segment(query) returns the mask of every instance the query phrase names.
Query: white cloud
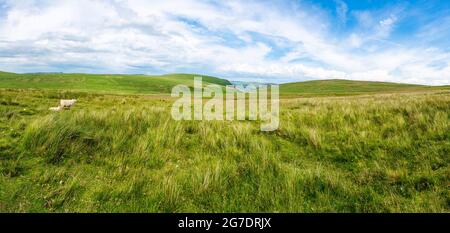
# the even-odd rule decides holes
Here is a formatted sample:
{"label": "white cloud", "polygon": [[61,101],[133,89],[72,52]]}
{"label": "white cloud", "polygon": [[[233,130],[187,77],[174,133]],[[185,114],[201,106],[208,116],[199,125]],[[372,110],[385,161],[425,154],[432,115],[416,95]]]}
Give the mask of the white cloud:
{"label": "white cloud", "polygon": [[[184,0],[149,1],[141,0],[129,0],[101,1],[79,0],[43,1],[21,0],[6,2],[7,10],[0,19],[0,69],[12,71],[41,71],[54,70],[70,72],[80,70],[90,72],[176,72],[186,70],[197,70],[198,74],[204,71],[226,76],[233,74],[249,74],[268,78],[275,82],[277,78],[287,80],[340,78],[421,83],[426,84],[450,84],[449,65],[449,54],[437,48],[407,47],[388,41],[399,19],[395,11],[377,15],[367,11],[352,13],[360,26],[345,38],[339,38],[332,33],[333,22],[328,22],[323,12],[308,12],[308,5],[293,5],[283,6],[255,1],[229,1],[219,2]],[[342,21],[351,16],[345,2],[337,1],[337,13]],[[281,54],[277,46],[290,47]],[[280,53],[276,59],[269,57],[274,53]],[[442,65],[438,67],[431,65],[437,62]]]}

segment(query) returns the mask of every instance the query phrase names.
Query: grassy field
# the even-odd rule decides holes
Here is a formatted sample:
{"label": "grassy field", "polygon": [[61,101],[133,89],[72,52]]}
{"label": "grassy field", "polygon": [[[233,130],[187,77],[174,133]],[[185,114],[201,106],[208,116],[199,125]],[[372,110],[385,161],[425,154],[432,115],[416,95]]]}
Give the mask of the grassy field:
{"label": "grassy field", "polygon": [[[193,87],[193,76],[201,76],[204,83],[207,84],[230,85],[230,81],[210,76],[189,74],[147,75],[118,75],[96,74],[75,74],[53,73],[20,74],[5,72],[0,72],[0,88],[11,89],[60,90],[81,92],[111,94],[170,94],[172,87],[178,84],[182,84]],[[280,85],[280,93],[285,97],[344,96],[366,94],[389,93],[400,93],[439,90],[450,90],[450,86],[442,86],[438,87],[418,85],[378,82],[343,80],[319,80],[284,84]]]}
{"label": "grassy field", "polygon": [[[20,74],[0,72],[0,88],[44,89],[45,90],[66,90],[84,92],[126,94],[170,94],[172,87],[178,84],[184,84],[189,86],[193,86],[193,80],[194,74],[172,74],[155,76],[143,75],[112,75],[90,74],[69,74],[57,73],[47,74],[43,73],[33,74]],[[201,75],[202,79],[205,84],[212,84],[227,85],[231,83],[227,80]]]}
{"label": "grassy field", "polygon": [[298,97],[299,95],[306,96],[343,96],[363,94],[392,93],[402,93],[426,91],[447,89],[450,90],[450,86],[430,86],[406,84],[383,82],[360,81],[344,80],[318,80],[316,81],[310,81],[284,84],[280,86],[280,92],[287,96],[291,96]]}
{"label": "grassy field", "polygon": [[[103,88],[101,84],[89,86],[66,84],[61,89],[51,81],[43,81],[37,76],[30,75],[34,81],[33,87],[41,90],[20,89],[29,88],[29,83],[24,81],[21,86],[11,81],[0,80],[0,86],[9,89],[0,89],[0,212],[325,212],[450,212],[450,91],[412,86],[410,92],[339,97],[283,98],[280,104],[280,128],[273,132],[260,132],[258,121],[174,121],[170,116],[170,109],[173,99],[166,95],[132,95],[166,90],[167,86],[139,89],[141,85],[129,84],[123,92],[119,83]],[[61,98],[75,98],[79,101],[70,111],[48,112],[48,107],[56,105]],[[121,80],[120,76],[99,76],[103,81],[94,80],[93,76],[90,84],[108,80]],[[371,91],[383,92],[376,87],[364,87]],[[100,93],[99,89],[121,95]],[[51,79],[67,78],[56,74]],[[332,94],[345,92],[337,88]],[[133,83],[123,78],[123,83]]]}

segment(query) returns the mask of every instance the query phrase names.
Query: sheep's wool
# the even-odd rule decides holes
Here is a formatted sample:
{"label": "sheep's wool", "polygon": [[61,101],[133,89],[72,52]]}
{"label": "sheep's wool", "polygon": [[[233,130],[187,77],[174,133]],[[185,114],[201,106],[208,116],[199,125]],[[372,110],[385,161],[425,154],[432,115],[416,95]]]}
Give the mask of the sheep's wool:
{"label": "sheep's wool", "polygon": [[72,99],[70,100],[60,100],[60,106],[63,107],[69,107],[73,106],[76,102],[78,100]]}

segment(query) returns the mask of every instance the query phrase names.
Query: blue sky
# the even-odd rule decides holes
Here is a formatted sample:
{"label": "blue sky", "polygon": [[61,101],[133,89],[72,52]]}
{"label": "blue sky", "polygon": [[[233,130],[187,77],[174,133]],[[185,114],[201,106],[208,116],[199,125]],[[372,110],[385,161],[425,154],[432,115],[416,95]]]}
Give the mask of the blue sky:
{"label": "blue sky", "polygon": [[368,0],[288,1],[215,1],[177,0],[152,1],[144,0],[109,0],[101,1],[79,0],[43,1],[23,0],[0,0],[0,70],[16,72],[78,72],[101,73],[135,73],[154,74],[178,72],[208,74],[235,80],[272,82],[276,83],[316,79],[345,79],[383,81],[437,85],[450,84],[450,1],[427,0],[401,1]]}

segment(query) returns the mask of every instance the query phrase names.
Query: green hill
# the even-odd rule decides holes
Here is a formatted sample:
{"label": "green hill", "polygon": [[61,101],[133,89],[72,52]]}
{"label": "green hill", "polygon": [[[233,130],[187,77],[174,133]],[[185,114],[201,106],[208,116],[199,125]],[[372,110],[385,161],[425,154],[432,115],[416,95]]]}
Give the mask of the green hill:
{"label": "green hill", "polygon": [[346,80],[316,80],[314,81],[310,81],[290,83],[280,85],[280,93],[285,94],[315,95],[313,96],[322,95],[348,95],[378,93],[407,92],[422,91],[437,89],[450,89],[446,86],[436,87],[420,85],[406,84],[383,82],[360,81]]}
{"label": "green hill", "polygon": [[[193,74],[140,75],[88,74],[43,73],[21,74],[5,72],[0,72],[0,88],[39,89],[64,90],[101,93],[124,94],[169,94],[175,85],[182,84],[193,86],[193,77],[198,76],[203,77],[203,82],[207,84],[230,85],[232,84],[227,80],[209,76]],[[430,86],[380,82],[341,80],[317,80],[283,84],[280,85],[280,93],[285,96],[332,96],[383,93],[424,91],[431,90],[450,90],[450,86],[434,87]]]}
{"label": "green hill", "polygon": [[111,93],[126,94],[140,94],[169,93],[174,85],[183,84],[193,87],[193,80],[194,76],[201,76],[206,83],[224,85],[230,85],[229,81],[209,76],[190,74],[186,74],[148,75],[115,75],[93,74],[75,74],[53,73],[20,74],[0,72],[0,88],[42,89],[65,90]]}

